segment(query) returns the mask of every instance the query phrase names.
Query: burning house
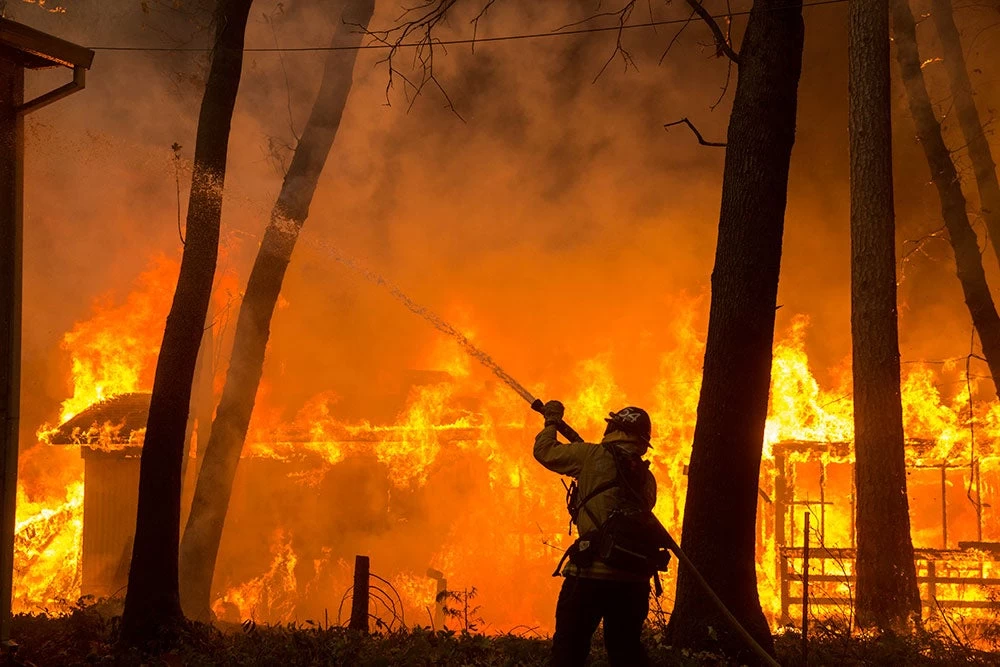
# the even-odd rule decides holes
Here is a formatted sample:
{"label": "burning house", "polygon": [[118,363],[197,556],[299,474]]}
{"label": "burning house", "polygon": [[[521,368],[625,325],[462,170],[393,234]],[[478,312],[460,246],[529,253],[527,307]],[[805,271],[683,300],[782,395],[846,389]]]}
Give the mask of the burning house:
{"label": "burning house", "polygon": [[[563,486],[532,459],[531,444],[541,420],[454,344],[343,266],[342,256],[364,258],[496,355],[538,396],[564,400],[570,420],[586,439],[599,438],[609,409],[641,404],[652,415],[659,518],[676,535],[680,530],[701,377],[723,155],[662,124],[716,102],[728,63],[705,57],[694,29],[686,31],[663,64],[616,78],[600,34],[558,36],[574,47],[564,50],[525,41],[516,49],[484,55],[460,48],[440,76],[470,124],[431,104],[385,106],[385,77],[374,48],[359,53],[349,105],[276,306],[260,388],[228,512],[214,580],[213,607],[221,619],[278,622],[334,617],[359,553],[399,592],[409,623],[441,623],[434,601],[441,584],[476,591],[489,632],[522,626],[550,632],[556,591],[551,570],[569,543]],[[163,327],[178,273],[179,233],[204,67],[198,54],[173,53],[174,30],[156,54],[107,52],[96,93],[62,125],[38,120],[25,182],[35,204],[33,234],[26,237],[26,419],[39,444],[24,448],[17,508],[16,610],[64,609],[80,595],[120,596],[129,564],[143,426]],[[846,40],[821,18],[809,37],[784,238],[770,400],[758,504],[757,575],[762,604],[774,628],[798,620],[806,601],[812,615],[849,616],[853,594],[854,526],[849,324],[846,100],[830,94]],[[1000,407],[987,384],[952,361],[969,350],[968,316],[948,249],[936,231],[941,223],[917,142],[896,141],[898,240],[917,239],[900,262],[899,297],[905,419],[911,520],[925,614],[992,615],[1000,521],[995,512],[1000,441]],[[303,50],[288,70],[269,46],[284,34],[321,46],[330,43],[328,16],[298,3],[270,22],[250,22],[246,44],[268,45],[247,68],[233,125],[218,276],[209,316],[215,356],[206,373],[189,452],[183,506],[189,502],[199,453],[224,377],[243,286],[259,247],[295,134],[315,94],[320,63]],[[105,20],[96,3],[81,3],[79,34],[92,44],[147,43],[158,15]],[[630,33],[638,62],[659,62],[662,34]],[[557,26],[580,20],[559,3],[534,3],[539,24]],[[697,120],[706,137],[725,137],[725,106]],[[497,8],[491,30],[516,34],[525,22]],[[180,35],[189,19],[169,9]],[[432,369],[406,378],[408,368]]]}
{"label": "burning house", "polygon": [[[762,496],[761,514],[769,517],[773,536],[763,536],[762,544],[773,543],[780,606],[776,620],[783,625],[801,617],[803,605],[808,605],[812,614],[851,617],[856,548],[853,459],[850,442],[783,442],[773,445],[773,495]],[[1000,458],[993,453],[953,452],[944,458],[933,441],[909,441],[908,446],[908,490],[918,583],[925,615],[948,613],[975,617],[983,609],[996,609],[1000,572],[1000,518],[994,513],[991,492],[1000,480]],[[810,564],[805,578],[805,561]]]}
{"label": "burning house", "polygon": [[[521,439],[518,429],[486,428],[475,420],[460,418],[450,423],[423,423],[422,406],[409,411],[419,423],[365,424],[360,425],[299,423],[256,433],[240,466],[227,519],[227,535],[256,535],[253,541],[224,539],[216,580],[219,590],[214,610],[220,617],[234,622],[250,616],[259,620],[276,622],[290,618],[314,596],[314,606],[327,612],[338,596],[344,572],[328,572],[348,562],[352,552],[383,533],[405,531],[407,522],[423,521],[429,501],[423,483],[414,488],[413,482],[435,473],[419,470],[422,449],[447,447],[452,453],[440,453],[461,487],[466,477],[482,475],[460,461],[456,453],[485,446],[498,433],[506,440]],[[134,529],[141,447],[150,394],[139,392],[110,397],[89,407],[45,435],[49,446],[79,448],[84,465],[83,480],[80,594],[97,598],[120,596],[126,584]],[[422,576],[418,572],[411,579],[397,580],[411,609],[420,611],[429,596],[431,603],[446,575]],[[443,372],[410,372],[410,395],[434,394],[453,382]],[[190,503],[198,452],[190,452],[184,495],[185,508]],[[514,536],[521,558],[532,546],[533,530]],[[414,459],[400,466],[390,465],[391,450]],[[376,549],[376,566],[400,568]],[[448,519],[437,526],[423,526],[445,538]],[[434,562],[428,550],[414,568]],[[324,581],[329,585],[324,592],[310,591]],[[509,490],[520,491],[520,481],[514,481]],[[265,497],[256,492],[263,487],[271,490]],[[516,511],[521,513],[523,498],[518,498]],[[510,480],[499,479],[494,482],[506,486]],[[432,509],[447,514],[446,506]]]}
{"label": "burning house", "polygon": [[[469,417],[451,423],[419,422],[372,425],[298,423],[273,430],[249,443],[237,480],[227,522],[227,534],[256,534],[256,550],[240,540],[225,539],[216,578],[216,614],[227,620],[281,621],[330,608],[347,579],[351,552],[376,550],[375,564],[389,567],[411,617],[431,605],[444,574],[431,568],[436,578],[420,577],[419,565],[443,565],[431,548],[401,562],[378,550],[378,534],[400,535],[400,525],[421,520],[427,487],[443,483],[432,471],[394,468],[385,453],[403,458],[416,447],[480,453],[500,442],[526,442],[530,424],[498,428]],[[767,610],[775,627],[798,622],[805,604],[812,616],[848,618],[851,614],[855,547],[852,455],[850,442],[782,440],[770,445],[762,476],[758,514],[758,567]],[[1000,518],[993,513],[990,493],[1000,479],[1000,457],[987,450],[971,456],[957,444],[949,449],[939,442],[925,440],[908,443],[911,513],[919,582],[925,613],[974,617],[995,607],[993,591],[1000,582]],[[49,439],[50,444],[79,446],[84,463],[83,519],[80,593],[100,597],[117,595],[125,584],[134,523],[139,456],[149,394],[131,393],[101,401],[68,420]],[[510,479],[489,479],[496,493],[512,502],[502,538],[515,569],[530,572],[544,568],[568,542],[561,540],[557,510],[523,485],[529,471],[518,468]],[[401,414],[414,416],[426,408],[419,399],[452,392],[456,379],[434,372],[417,381]],[[525,529],[540,510],[551,513],[547,528]],[[441,525],[434,540],[447,544],[451,533]],[[186,488],[189,495],[196,456],[192,456]],[[803,596],[804,562],[808,562],[807,596]],[[808,540],[804,535],[803,514],[809,514]],[[265,498],[254,492],[264,486],[273,490]],[[435,505],[433,513],[448,515],[449,508]],[[422,484],[413,487],[414,476],[424,476]],[[449,457],[441,450],[439,464]]]}
{"label": "burning house", "polygon": [[[538,425],[510,389],[479,376],[460,348],[443,345],[432,356],[434,370],[401,374],[380,405],[378,419],[352,419],[341,415],[338,396],[325,392],[312,397],[291,414],[274,412],[267,387],[263,387],[234,487],[214,579],[213,610],[228,621],[281,622],[329,617],[350,585],[355,554],[371,555],[373,571],[396,588],[410,623],[439,623],[435,600],[442,578],[458,588],[476,588],[490,628],[501,631],[533,619],[543,629],[551,609],[551,569],[569,542],[561,486],[532,459],[530,444]],[[147,306],[160,281],[147,274],[120,306],[111,304],[72,331],[74,392],[64,407],[63,424],[39,431],[47,451],[79,451],[82,468],[66,487],[73,495],[22,505],[19,558],[22,572],[52,572],[51,576],[23,582],[15,602],[24,610],[83,595],[116,596],[125,585],[134,525],[139,458],[149,394],[142,391],[156,358],[140,339],[105,335],[128,317],[152,317],[167,305]],[[840,389],[822,390],[813,376],[802,344],[806,321],[800,319],[777,343],[758,508],[758,577],[763,605],[774,626],[798,621],[803,603],[803,512],[810,513],[808,605],[812,616],[847,616],[851,609],[854,548],[850,397]],[[991,403],[973,403],[975,429],[968,429],[969,393],[945,400],[930,369],[910,371],[903,389],[908,430],[925,438],[909,445],[911,517],[926,614],[989,614],[1000,522],[992,510],[1000,413]],[[652,460],[659,487],[658,515],[671,530],[679,529],[693,412],[701,342],[690,332],[679,336],[651,406],[655,427]],[[567,400],[585,437],[596,437],[609,406],[625,400],[607,364],[595,359],[579,367],[580,386]],[[189,503],[204,428],[194,423],[182,506]]]}

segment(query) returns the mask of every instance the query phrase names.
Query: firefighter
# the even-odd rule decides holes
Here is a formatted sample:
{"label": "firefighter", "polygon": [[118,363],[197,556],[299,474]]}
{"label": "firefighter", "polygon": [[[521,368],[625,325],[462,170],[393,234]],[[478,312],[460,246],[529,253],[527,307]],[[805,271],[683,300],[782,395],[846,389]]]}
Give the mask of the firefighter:
{"label": "firefighter", "polygon": [[[640,408],[628,407],[610,414],[602,442],[598,445],[583,442],[559,443],[556,430],[564,415],[564,406],[557,400],[544,404],[545,427],[535,438],[534,457],[548,470],[574,478],[567,502],[572,521],[577,525],[579,537],[569,549],[554,574],[564,578],[556,608],[556,627],[553,639],[552,664],[558,666],[583,665],[589,653],[591,638],[599,623],[603,620],[605,646],[612,666],[647,665],[647,657],[640,640],[642,628],[649,610],[650,578],[667,567],[664,559],[661,567],[621,561],[613,556],[614,542],[626,537],[608,535],[608,526],[628,522],[623,517],[643,517],[655,522],[651,512],[656,500],[656,481],[642,457],[650,446],[651,422],[647,413]],[[632,533],[656,533],[643,527],[632,526]],[[666,550],[644,544],[668,560]],[[626,551],[631,554],[644,549],[630,546]]]}

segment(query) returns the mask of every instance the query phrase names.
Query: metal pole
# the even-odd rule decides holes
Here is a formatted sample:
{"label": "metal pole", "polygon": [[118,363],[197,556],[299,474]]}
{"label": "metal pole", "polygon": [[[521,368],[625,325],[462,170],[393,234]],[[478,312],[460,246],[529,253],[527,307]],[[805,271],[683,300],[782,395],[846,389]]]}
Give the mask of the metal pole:
{"label": "metal pole", "polygon": [[[936,586],[937,580],[936,565],[933,556],[928,556],[927,563],[928,595],[931,603],[936,603],[937,599],[937,595]],[[930,607],[930,614],[933,614],[935,607]]]}
{"label": "metal pole", "polygon": [[974,462],[973,472],[974,476],[976,491],[976,499],[977,535],[977,541],[983,542],[983,505],[981,495],[981,471],[978,457]]}
{"label": "metal pole", "polygon": [[808,665],[808,625],[809,603],[809,570],[810,548],[810,515],[807,510],[804,514],[804,534],[803,549],[802,572],[802,655],[803,665]]}
{"label": "metal pole", "polygon": [[788,518],[786,498],[787,494],[786,471],[786,457],[775,449],[775,467],[776,471],[775,482],[774,513],[775,517],[774,530],[775,549],[777,556],[776,577],[779,584],[781,603],[781,616],[780,621],[782,625],[788,624],[788,613],[789,609],[787,559],[784,554],[784,549],[786,545],[785,530],[785,523]]}
{"label": "metal pole", "polygon": [[19,435],[22,263],[23,120],[16,108],[23,102],[23,69],[20,64],[5,58],[0,58],[0,478],[2,485],[0,492],[0,643],[6,644],[10,639],[12,602],[14,537]]}
{"label": "metal pole", "polygon": [[[825,508],[826,502],[826,463],[821,461],[820,468],[820,525],[818,531],[819,542],[820,546],[825,546],[825,524],[826,512]],[[807,542],[808,540],[808,530],[807,532]]]}
{"label": "metal pole", "polygon": [[942,528],[942,549],[948,549],[948,524],[947,501],[947,464],[942,462],[941,469],[941,506]]}

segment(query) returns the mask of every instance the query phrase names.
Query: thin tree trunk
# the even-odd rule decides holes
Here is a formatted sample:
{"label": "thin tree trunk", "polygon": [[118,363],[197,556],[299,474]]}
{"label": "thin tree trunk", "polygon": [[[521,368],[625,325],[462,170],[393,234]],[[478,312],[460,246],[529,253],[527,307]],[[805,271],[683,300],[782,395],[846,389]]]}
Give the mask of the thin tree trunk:
{"label": "thin tree trunk", "polygon": [[[188,436],[185,453],[185,467],[190,464],[191,448],[195,448],[195,459],[192,481],[196,480],[205,447],[207,443],[214,406],[213,386],[214,338],[213,327],[210,323],[206,328],[197,358],[192,392],[191,413],[189,417]],[[195,427],[194,433],[191,432],[192,421]]]}
{"label": "thin tree trunk", "polygon": [[182,491],[184,491],[184,483],[187,479],[187,469],[194,439],[195,428],[199,415],[198,405],[204,400],[202,397],[204,369],[206,355],[206,345],[211,345],[211,326],[207,326],[197,355],[192,385],[191,404],[185,429],[185,438],[181,469],[182,483]]}
{"label": "thin tree trunk", "polygon": [[979,193],[981,210],[995,255],[1000,260],[1000,185],[991,151],[975,102],[958,30],[954,21],[951,0],[932,0],[932,14],[943,49],[944,65],[947,72],[957,114],[964,138],[968,145],[969,156],[972,162]]}
{"label": "thin tree trunk", "polygon": [[214,398],[214,382],[215,344],[214,328],[210,326],[206,330],[199,357],[199,363],[204,363],[196,376],[196,399],[192,408],[195,412],[197,426],[196,437],[194,442],[196,449],[194,463],[195,467],[193,479],[196,482],[209,437],[215,407]]}
{"label": "thin tree trunk", "polygon": [[[189,414],[187,422],[181,474],[182,481],[181,492],[181,525],[185,524],[189,514],[198,472],[204,449],[207,443],[214,403],[212,382],[213,328],[210,321],[206,327],[197,358],[192,386],[192,394]],[[196,457],[192,461],[192,447]],[[211,319],[211,309],[207,317]]]}
{"label": "thin tree trunk", "polygon": [[177,286],[166,324],[157,364],[141,462],[135,538],[122,623],[122,638],[128,643],[141,643],[173,630],[183,621],[178,592],[178,554],[182,458],[195,364],[203,334],[216,266],[224,182],[231,122],[241,76],[245,28],[252,0],[222,0],[216,12],[216,38],[210,71],[200,111],[184,250]]}
{"label": "thin tree trunk", "polygon": [[[801,3],[784,0],[756,0],[751,11],[740,56],[737,88],[729,126],[719,227],[702,385],[691,457],[682,535],[684,551],[740,622],[765,649],[773,653],[773,640],[759,602],[755,564],[755,527],[760,463],[769,392],[774,325],[791,150],[794,144],[798,86],[804,37]],[[716,648],[752,664],[756,661],[684,568],[679,569],[676,601],[667,631],[673,645],[688,648]]]}
{"label": "thin tree trunk", "polygon": [[913,615],[919,620],[920,608],[909,521],[901,398],[898,335],[891,127],[889,0],[849,0],[849,112],[851,207],[852,335],[857,506],[856,621],[859,627],[874,627],[882,631],[905,630]]}
{"label": "thin tree trunk", "polygon": [[[181,582],[182,601],[186,614],[204,621],[210,617],[211,585],[232,488],[261,376],[270,324],[285,272],[301,228],[306,218],[317,183],[335,138],[351,87],[356,50],[330,52],[317,98],[291,163],[249,278],[238,318],[232,355],[222,395],[198,477],[191,510],[181,546]],[[374,0],[351,0],[345,9],[342,23],[333,36],[334,46],[356,46],[362,41],[358,25],[366,27],[373,12]]]}
{"label": "thin tree trunk", "polygon": [[950,153],[944,141],[940,125],[934,113],[923,76],[917,43],[914,19],[907,0],[893,0],[893,23],[898,63],[918,137],[923,148],[940,198],[943,217],[955,255],[957,273],[974,326],[979,336],[983,353],[993,378],[995,389],[1000,397],[1000,319],[987,283],[976,234],[970,224],[966,208],[966,200]]}

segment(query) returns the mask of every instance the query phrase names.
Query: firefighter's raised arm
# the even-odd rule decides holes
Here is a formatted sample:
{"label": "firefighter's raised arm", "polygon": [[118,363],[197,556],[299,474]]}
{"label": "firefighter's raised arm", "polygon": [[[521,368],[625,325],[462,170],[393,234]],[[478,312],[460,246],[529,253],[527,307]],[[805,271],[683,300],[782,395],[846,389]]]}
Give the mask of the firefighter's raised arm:
{"label": "firefighter's raised arm", "polygon": [[546,403],[543,412],[545,419],[545,427],[536,436],[533,452],[536,460],[548,469],[557,473],[577,478],[582,470],[585,459],[594,447],[582,442],[577,442],[565,444],[557,440],[557,428],[563,417],[565,410],[561,402],[552,400]]}

